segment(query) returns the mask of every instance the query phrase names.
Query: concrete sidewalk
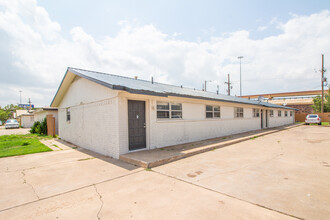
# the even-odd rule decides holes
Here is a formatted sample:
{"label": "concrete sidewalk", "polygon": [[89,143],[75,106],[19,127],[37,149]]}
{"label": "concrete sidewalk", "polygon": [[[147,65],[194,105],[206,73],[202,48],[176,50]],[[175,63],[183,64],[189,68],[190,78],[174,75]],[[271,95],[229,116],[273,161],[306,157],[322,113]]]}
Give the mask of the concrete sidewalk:
{"label": "concrete sidewalk", "polygon": [[322,126],[300,126],[258,138],[253,137],[249,140],[176,161],[150,170],[146,170],[81,148],[72,148],[48,152],[2,158],[0,160],[0,219],[12,220],[21,219],[82,219],[231,219],[328,219],[330,215],[330,175],[330,128]]}
{"label": "concrete sidewalk", "polygon": [[120,160],[138,166],[145,168],[150,168],[158,166],[201,153],[209,151],[227,146],[258,137],[270,134],[302,125],[303,124],[293,124],[295,125],[283,126],[275,128],[263,129],[255,131],[246,132],[238,134],[216,138],[199,141],[183,144],[165,147],[156,149],[133,152],[126,154],[120,155]]}

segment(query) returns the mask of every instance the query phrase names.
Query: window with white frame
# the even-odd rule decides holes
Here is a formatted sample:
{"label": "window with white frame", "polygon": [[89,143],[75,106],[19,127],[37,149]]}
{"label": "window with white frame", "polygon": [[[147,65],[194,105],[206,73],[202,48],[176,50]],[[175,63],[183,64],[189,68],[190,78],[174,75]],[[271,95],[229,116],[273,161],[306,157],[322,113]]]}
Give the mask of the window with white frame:
{"label": "window with white frame", "polygon": [[243,108],[239,107],[235,107],[234,110],[234,117],[237,118],[243,118],[244,116],[243,110],[244,112]]}
{"label": "window with white frame", "polygon": [[290,112],[290,117],[294,116],[293,115],[293,112],[291,110]]}
{"label": "window with white frame", "polygon": [[288,111],[285,111],[285,117],[289,116],[288,115]]}
{"label": "window with white frame", "polygon": [[220,106],[214,106],[206,105],[206,118],[220,118]]}
{"label": "window with white frame", "polygon": [[274,110],[270,110],[270,117],[274,117]]}
{"label": "window with white frame", "polygon": [[182,104],[180,103],[175,103],[161,102],[157,102],[157,118],[163,119],[170,118],[182,118]]}
{"label": "window with white frame", "polygon": [[278,117],[281,117],[282,113],[282,111],[280,110],[278,110]]}
{"label": "window with white frame", "polygon": [[254,108],[253,109],[253,117],[260,117],[260,109]]}
{"label": "window with white frame", "polygon": [[70,121],[71,119],[70,108],[66,108],[66,121]]}

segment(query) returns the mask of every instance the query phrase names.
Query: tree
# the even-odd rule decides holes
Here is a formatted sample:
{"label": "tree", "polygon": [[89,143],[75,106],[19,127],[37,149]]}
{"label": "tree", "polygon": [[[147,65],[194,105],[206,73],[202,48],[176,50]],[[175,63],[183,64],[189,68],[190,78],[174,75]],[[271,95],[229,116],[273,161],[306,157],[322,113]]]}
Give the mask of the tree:
{"label": "tree", "polygon": [[[313,103],[312,107],[315,112],[321,112],[321,96],[317,96],[313,98]],[[324,100],[324,112],[330,112],[330,87],[328,93],[325,93]]]}
{"label": "tree", "polygon": [[12,113],[9,111],[9,112],[4,110],[0,108],[0,121],[4,121],[3,122],[7,120],[9,117],[10,119],[10,117]]}
{"label": "tree", "polygon": [[9,104],[11,105],[6,105],[6,106],[2,108],[0,106],[0,120],[4,122],[5,121],[11,117],[12,116],[12,112],[14,112],[19,109],[24,109],[20,107],[16,106],[18,105]]}

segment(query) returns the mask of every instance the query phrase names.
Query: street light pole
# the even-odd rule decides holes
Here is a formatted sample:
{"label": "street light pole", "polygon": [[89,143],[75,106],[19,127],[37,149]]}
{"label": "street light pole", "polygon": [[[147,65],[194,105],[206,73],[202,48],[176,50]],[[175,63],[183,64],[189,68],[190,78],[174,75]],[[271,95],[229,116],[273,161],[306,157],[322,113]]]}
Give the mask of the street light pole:
{"label": "street light pole", "polygon": [[22,104],[21,101],[21,95],[22,91],[20,90],[19,89],[20,95],[20,104]]}
{"label": "street light pole", "polygon": [[238,58],[240,61],[240,96],[242,96],[242,86],[241,73],[241,59],[245,57],[241,56],[239,56]]}

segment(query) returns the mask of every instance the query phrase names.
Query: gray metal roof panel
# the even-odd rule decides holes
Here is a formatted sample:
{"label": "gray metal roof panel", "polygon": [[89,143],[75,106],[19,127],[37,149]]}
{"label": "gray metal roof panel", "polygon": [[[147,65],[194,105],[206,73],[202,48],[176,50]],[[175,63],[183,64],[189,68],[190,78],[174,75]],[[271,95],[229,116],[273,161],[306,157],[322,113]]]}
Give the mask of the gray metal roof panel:
{"label": "gray metal roof panel", "polygon": [[137,79],[127,77],[104,73],[74,68],[68,68],[68,72],[69,71],[79,76],[90,80],[107,87],[112,89],[119,90],[123,90],[131,93],[138,94],[143,94],[150,95],[167,97],[168,96],[177,96],[182,97],[203,99],[229,102],[245,104],[257,105],[261,106],[277,108],[282,108],[294,110],[295,109],[291,108],[274,104],[232,96],[230,96],[197,90],[194,89],[160,83]]}

